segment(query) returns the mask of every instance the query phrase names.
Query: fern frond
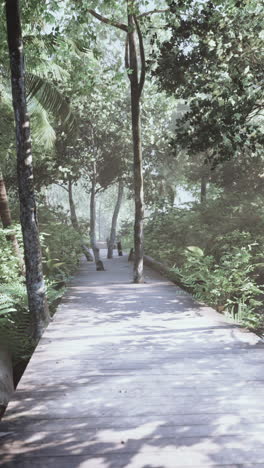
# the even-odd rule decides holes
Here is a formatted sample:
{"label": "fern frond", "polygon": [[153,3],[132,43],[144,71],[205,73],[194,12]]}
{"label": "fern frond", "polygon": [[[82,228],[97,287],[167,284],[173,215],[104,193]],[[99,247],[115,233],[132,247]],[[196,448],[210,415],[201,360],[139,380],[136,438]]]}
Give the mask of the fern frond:
{"label": "fern frond", "polygon": [[26,287],[20,283],[16,282],[12,285],[8,284],[0,285],[0,340],[1,344],[9,349],[13,357],[14,361],[21,359],[22,356],[29,356],[31,355],[33,343],[29,336],[30,334],[30,328],[31,322],[27,304],[27,298]]}

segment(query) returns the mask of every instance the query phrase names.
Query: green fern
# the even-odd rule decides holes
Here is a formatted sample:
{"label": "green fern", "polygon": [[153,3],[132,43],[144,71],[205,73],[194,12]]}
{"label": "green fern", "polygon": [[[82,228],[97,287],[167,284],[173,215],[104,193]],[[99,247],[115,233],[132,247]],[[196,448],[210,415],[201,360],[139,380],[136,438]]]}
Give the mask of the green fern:
{"label": "green fern", "polygon": [[30,356],[33,349],[33,343],[30,337],[30,317],[27,305],[27,298],[26,287],[21,283],[16,282],[13,284],[8,284],[0,285],[0,341],[2,345],[9,349],[13,357],[14,362]]}

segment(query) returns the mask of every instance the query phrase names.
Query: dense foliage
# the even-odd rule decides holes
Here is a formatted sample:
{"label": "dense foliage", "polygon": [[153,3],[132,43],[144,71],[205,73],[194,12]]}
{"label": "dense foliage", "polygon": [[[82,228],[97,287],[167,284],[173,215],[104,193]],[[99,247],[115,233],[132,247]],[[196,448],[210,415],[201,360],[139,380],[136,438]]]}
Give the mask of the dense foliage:
{"label": "dense foliage", "polygon": [[150,254],[171,266],[180,281],[192,290],[199,299],[212,305],[221,311],[225,309],[251,326],[263,328],[263,225],[264,221],[262,188],[264,167],[263,150],[263,42],[263,6],[253,0],[248,2],[219,1],[216,8],[212,1],[189,1],[182,2],[168,1],[166,39],[153,34],[152,73],[158,80],[159,88],[182,102],[183,111],[176,121],[174,135],[168,138],[168,154],[174,162],[179,185],[191,191],[197,201],[186,205],[170,207],[164,204],[156,208],[149,218],[146,233],[146,250]]}
{"label": "dense foliage", "polygon": [[243,200],[239,194],[228,194],[203,204],[195,203],[185,208],[171,208],[162,212],[156,212],[149,219],[146,230],[146,249],[149,254],[170,266],[175,275],[175,279],[191,289],[198,299],[215,307],[220,311],[227,310],[236,318],[243,319],[247,324],[261,329],[264,323],[263,306],[264,265],[263,260],[264,236],[263,237],[264,218],[262,205],[258,205],[256,198],[252,200]]}
{"label": "dense foliage", "polygon": [[[6,344],[12,353],[14,362],[29,358],[34,345],[29,338],[30,322],[27,300],[27,295],[24,277],[21,273],[18,260],[13,251],[12,246],[7,236],[15,231],[22,249],[22,242],[19,224],[13,226],[8,229],[0,229],[0,247],[1,253],[0,276],[0,330],[1,344]],[[40,208],[40,223],[43,257],[43,262],[50,312],[54,313],[60,299],[64,293],[67,282],[74,273],[79,263],[82,252],[82,238],[69,223],[67,217],[59,210],[51,210],[44,206]]]}

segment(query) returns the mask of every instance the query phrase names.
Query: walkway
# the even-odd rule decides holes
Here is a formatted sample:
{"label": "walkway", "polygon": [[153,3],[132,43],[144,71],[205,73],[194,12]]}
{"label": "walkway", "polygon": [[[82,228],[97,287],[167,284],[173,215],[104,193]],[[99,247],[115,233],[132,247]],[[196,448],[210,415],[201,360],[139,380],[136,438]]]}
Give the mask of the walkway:
{"label": "walkway", "polygon": [[1,436],[0,467],[21,468],[204,468],[210,467],[241,468],[264,468],[264,345],[256,336],[241,329],[211,309],[194,303],[191,297],[155,273],[147,270],[146,285],[131,285],[131,267],[125,257],[105,262],[107,272],[94,272],[94,265],[83,264],[79,273],[75,278],[53,322],[48,328],[31,361],[0,427]]}

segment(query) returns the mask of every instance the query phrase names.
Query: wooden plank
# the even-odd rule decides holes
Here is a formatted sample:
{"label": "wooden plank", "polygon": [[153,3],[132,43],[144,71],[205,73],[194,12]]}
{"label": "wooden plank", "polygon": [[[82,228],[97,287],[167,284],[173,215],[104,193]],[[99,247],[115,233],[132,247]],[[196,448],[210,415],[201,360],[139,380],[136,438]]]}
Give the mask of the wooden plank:
{"label": "wooden plank", "polygon": [[67,418],[56,418],[50,415],[48,418],[32,418],[29,414],[25,417],[7,417],[1,424],[1,433],[7,433],[28,432],[32,433],[43,432],[62,432],[69,429],[73,431],[94,429],[93,430],[110,428],[115,430],[135,428],[139,429],[146,426],[151,425],[162,427],[168,426],[171,427],[179,426],[183,428],[187,426],[192,430],[196,430],[198,426],[206,426],[211,428],[212,434],[216,427],[225,427],[225,434],[233,434],[234,428],[252,426],[256,427],[256,432],[258,425],[264,424],[264,418],[263,413],[258,413],[249,411],[243,415],[236,413],[232,413],[192,414],[176,414],[172,413],[165,418],[159,417],[154,413],[152,414],[129,415],[125,416],[120,420],[112,416],[105,417],[103,416],[94,418],[90,417],[74,417],[74,414],[68,415]]}
{"label": "wooden plank", "polygon": [[[264,462],[260,463],[256,462],[252,463],[236,463],[232,464],[228,463],[203,463],[198,465],[195,461],[191,461],[191,464],[179,465],[178,461],[174,462],[175,458],[174,454],[169,453],[162,456],[154,454],[151,458],[150,455],[144,457],[140,463],[135,457],[124,457],[117,454],[109,455],[105,459],[102,455],[95,458],[86,457],[77,455],[73,456],[66,455],[61,457],[45,457],[45,461],[42,457],[36,457],[32,458],[28,457],[6,457],[2,460],[0,460],[0,466],[3,466],[7,468],[33,468],[43,468],[51,466],[58,468],[141,468],[150,468],[154,467],[163,468],[184,468],[188,467],[195,468],[264,468]],[[147,462],[153,460],[153,465]]]}
{"label": "wooden plank", "polygon": [[[157,427],[157,419],[152,418],[145,421],[139,419],[125,420],[96,420],[93,426],[89,420],[89,427],[84,427],[85,419],[71,419],[72,424],[68,427],[63,419],[31,421],[31,426],[27,425],[22,432],[22,421],[14,421],[13,425],[3,425],[2,429],[6,429],[0,433],[0,439],[2,439],[2,444],[0,448],[0,452],[4,453],[11,450],[11,445],[17,442],[22,438],[25,444],[26,438],[33,437],[36,433],[41,434],[45,434],[45,437],[58,440],[64,437],[68,434],[73,435],[79,441],[84,440],[94,440],[99,433],[107,435],[108,431],[112,429],[112,435],[121,439],[141,436],[146,438],[151,431]],[[159,425],[158,429],[159,437],[165,439],[183,437],[187,438],[200,437],[205,437],[226,436],[227,430],[229,437],[248,434],[256,434],[259,438],[264,430],[264,420],[262,423],[250,422],[243,422],[233,415],[228,417],[222,418],[222,422],[217,423],[205,424],[198,423],[194,425],[194,420],[190,421],[189,425],[183,424],[184,421],[172,421],[171,424]],[[4,445],[7,445],[7,450],[3,450]]]}
{"label": "wooden plank", "polygon": [[[39,456],[63,456],[66,450],[74,455],[102,456],[115,453],[119,454],[158,453],[158,450],[165,453],[172,453],[176,457],[185,451],[189,450],[189,457],[199,452],[199,456],[213,455],[214,462],[220,463],[227,460],[231,463],[238,462],[242,463],[248,461],[250,454],[247,450],[248,445],[254,446],[255,454],[252,461],[260,459],[264,461],[263,433],[252,432],[247,434],[215,435],[200,435],[196,436],[190,435],[186,436],[178,433],[174,437],[172,430],[168,437],[163,437],[157,429],[136,429],[127,431],[97,430],[97,432],[85,431],[74,432],[69,430],[59,434],[40,432],[36,434],[17,434],[15,442],[6,437],[0,449],[0,456],[10,455],[14,456],[24,454]],[[218,453],[219,446],[224,453]]]}

